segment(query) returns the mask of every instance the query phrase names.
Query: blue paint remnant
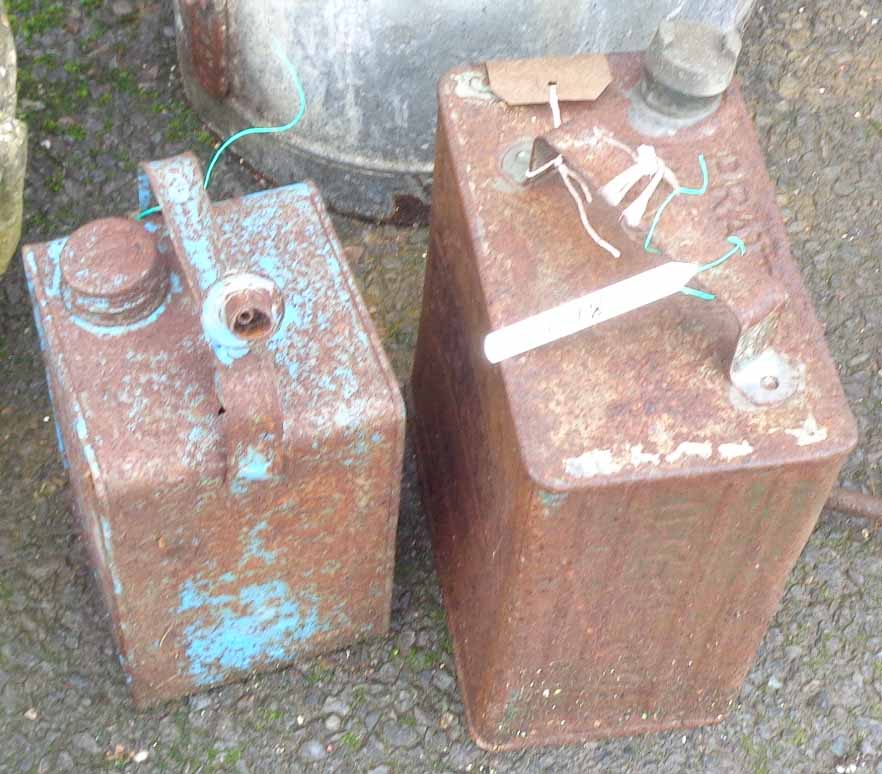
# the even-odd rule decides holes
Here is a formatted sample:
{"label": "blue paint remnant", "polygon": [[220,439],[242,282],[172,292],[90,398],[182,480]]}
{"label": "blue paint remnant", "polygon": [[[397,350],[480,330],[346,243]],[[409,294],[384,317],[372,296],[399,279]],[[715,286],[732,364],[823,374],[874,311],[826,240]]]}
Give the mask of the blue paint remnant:
{"label": "blue paint remnant", "polygon": [[249,480],[267,480],[270,476],[270,462],[265,455],[253,447],[249,445],[240,460],[237,476]]}
{"label": "blue paint remnant", "polygon": [[[204,235],[196,238],[182,237],[182,246],[187,255],[187,259],[196,269],[200,286],[203,291],[208,290],[219,278],[219,270],[212,252],[212,248],[208,237]],[[177,211],[174,215],[177,219]]]}
{"label": "blue paint remnant", "polygon": [[55,400],[50,386],[49,392],[50,402],[53,408],[53,421],[57,443],[62,460],[64,469],[69,469],[69,463],[65,451],[65,445],[57,415],[54,408]]}
{"label": "blue paint remnant", "polygon": [[86,425],[84,418],[80,412],[78,407],[75,407],[76,417],[74,424],[75,432],[81,443],[83,453],[85,457],[94,481],[96,482],[100,474],[97,458],[94,449],[89,441]]}
{"label": "blue paint remnant", "polygon": [[123,591],[122,585],[117,572],[113,554],[112,534],[109,522],[106,517],[101,517],[100,524],[103,544],[107,567],[110,573],[113,585],[115,596],[120,597]]}
{"label": "blue paint remnant", "polygon": [[188,434],[187,439],[189,443],[199,445],[204,444],[210,436],[209,430],[198,425],[194,425]]}
{"label": "blue paint remnant", "polygon": [[237,472],[231,484],[232,491],[236,494],[243,494],[248,489],[248,482],[268,480],[272,478],[271,470],[271,461],[259,450],[249,444],[243,453],[237,454],[238,459]]}
{"label": "blue paint remnant", "polygon": [[152,203],[152,192],[149,180],[147,176],[143,171],[139,171],[137,182],[137,186],[139,209],[141,211],[148,209]]}
{"label": "blue paint remnant", "polygon": [[371,437],[371,442],[374,444],[379,444],[383,442],[384,438],[382,434],[376,431]]}
{"label": "blue paint remnant", "polygon": [[204,615],[186,628],[185,633],[189,672],[197,685],[204,686],[223,679],[227,671],[247,671],[260,663],[281,660],[296,651],[295,644],[306,641],[329,628],[318,620],[316,597],[304,593],[295,598],[285,582],[276,581],[246,586],[231,594],[210,594],[204,590],[208,583],[187,581],[181,591],[179,613],[202,610]]}
{"label": "blue paint remnant", "polygon": [[272,564],[277,559],[277,552],[268,550],[263,542],[261,533],[268,529],[268,523],[264,520],[257,524],[249,531],[248,540],[248,546],[243,561],[247,560],[250,557],[256,557],[268,564]]}
{"label": "blue paint remnant", "polygon": [[285,192],[293,195],[309,197],[310,193],[309,187],[306,183],[301,182],[279,187],[275,189],[261,190],[248,193],[241,198],[246,199],[257,199],[265,196],[276,195],[280,192]]}
{"label": "blue paint remnant", "polygon": [[92,334],[101,337],[115,337],[148,327],[159,319],[168,307],[170,302],[174,296],[180,294],[182,290],[182,283],[179,275],[173,272],[170,275],[170,288],[168,296],[150,315],[131,323],[109,326],[96,325],[80,317],[73,315],[70,319],[74,324]]}
{"label": "blue paint remnant", "polygon": [[[34,252],[29,250],[24,256],[24,260],[28,268],[25,275],[28,292],[32,303],[33,315],[40,348],[43,353],[47,353],[47,344],[45,331],[40,313],[34,286],[34,279],[38,274]],[[51,377],[47,383],[53,418],[53,423],[58,447],[64,468],[69,470],[69,463],[65,451],[65,446],[56,409],[57,403],[54,394]]]}
{"label": "blue paint remnant", "polygon": [[67,238],[62,238],[49,243],[47,247],[47,257],[53,266],[52,279],[50,283],[45,286],[46,295],[53,298],[59,295],[61,287],[61,266],[60,262],[61,254],[67,242]]}
{"label": "blue paint remnant", "polygon": [[249,353],[251,348],[249,343],[238,338],[221,320],[222,310],[218,309],[216,305],[224,303],[224,297],[219,294],[212,295],[210,292],[205,301],[201,318],[204,334],[219,362],[226,366],[230,366],[233,362]]}
{"label": "blue paint remnant", "polygon": [[543,506],[550,510],[557,510],[566,500],[568,495],[564,492],[554,492],[543,490],[539,490],[538,495],[539,499]]}

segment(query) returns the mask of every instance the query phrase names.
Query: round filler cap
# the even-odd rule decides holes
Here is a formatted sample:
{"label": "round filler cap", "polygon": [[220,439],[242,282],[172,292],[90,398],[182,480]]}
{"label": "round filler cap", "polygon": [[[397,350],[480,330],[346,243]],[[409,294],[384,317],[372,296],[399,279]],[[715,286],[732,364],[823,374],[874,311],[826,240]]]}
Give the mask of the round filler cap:
{"label": "round filler cap", "polygon": [[737,31],[723,32],[709,24],[677,19],[662,22],[644,55],[644,65],[647,72],[654,81],[673,91],[689,97],[702,98],[714,97],[723,93],[731,83],[741,48],[741,38]]}
{"label": "round filler cap", "polygon": [[68,239],[61,256],[62,285],[65,301],[71,313],[98,325],[108,326],[132,323],[152,313],[164,299],[168,289],[168,273],[163,258],[157,250],[155,238],[139,222],[124,218],[108,218],[93,222],[79,229]]}

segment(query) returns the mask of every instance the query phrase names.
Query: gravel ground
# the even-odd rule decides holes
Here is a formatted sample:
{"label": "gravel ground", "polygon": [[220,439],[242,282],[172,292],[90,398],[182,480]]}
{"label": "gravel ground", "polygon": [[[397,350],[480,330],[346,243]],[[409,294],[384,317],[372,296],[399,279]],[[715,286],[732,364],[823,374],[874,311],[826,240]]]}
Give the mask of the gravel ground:
{"label": "gravel ground", "polygon": [[[731,717],[715,728],[495,756],[478,750],[467,735],[410,452],[406,465],[391,634],[386,638],[141,714],[133,711],[116,661],[109,628],[71,513],[66,479],[57,455],[43,371],[19,259],[0,281],[0,714],[0,771],[89,772],[119,768],[147,772],[625,772],[882,772],[882,535],[869,524],[825,514],[797,566],[789,588]],[[740,69],[792,238],[860,425],[861,441],[842,478],[882,495],[882,370],[882,293],[879,182],[882,176],[882,9],[881,0],[777,0],[759,6],[750,25]],[[135,163],[194,148],[205,161],[215,141],[188,110],[176,75],[170,2],[8,0],[18,32],[21,108],[31,127],[30,172],[26,195],[25,242],[66,234],[83,222],[135,208]],[[418,313],[427,230],[378,227],[340,218],[337,225],[400,378],[406,382]],[[231,158],[222,165],[212,192],[215,199],[236,195],[263,185]]]}

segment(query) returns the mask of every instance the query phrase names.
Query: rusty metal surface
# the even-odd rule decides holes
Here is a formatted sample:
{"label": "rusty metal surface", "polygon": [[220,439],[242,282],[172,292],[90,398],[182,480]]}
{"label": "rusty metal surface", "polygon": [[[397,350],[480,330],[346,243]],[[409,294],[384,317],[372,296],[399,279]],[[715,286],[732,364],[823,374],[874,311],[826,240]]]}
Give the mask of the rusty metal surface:
{"label": "rusty metal surface", "polygon": [[127,219],[107,219],[83,227],[70,237],[23,250],[49,377],[59,435],[86,540],[114,625],[121,664],[139,706],[174,697],[387,630],[403,442],[403,403],[316,189],[305,183],[211,205],[202,191],[200,168],[191,155],[146,165],[146,176],[164,211],[143,224]]}
{"label": "rusty metal surface", "polygon": [[[640,76],[637,56],[612,56],[614,84],[595,104],[563,106],[564,127],[551,134],[548,106],[509,108],[482,89],[483,70],[465,67],[442,78],[431,243],[413,384],[418,458],[464,699],[473,734],[482,746],[497,750],[716,723],[729,711],[782,592],[786,578],[807,539],[846,455],[855,443],[855,426],[788,244],[753,131],[737,88],[728,92],[717,115],[672,137],[642,138],[628,123],[626,94]],[[628,165],[590,142],[597,126],[625,143],[652,142],[685,185],[698,185],[697,153],[706,156],[712,182],[707,196],[672,203],[658,231],[658,241],[673,259],[708,262],[726,250],[725,236],[736,233],[748,243],[748,253],[705,275],[723,304],[677,296],[491,367],[481,348],[486,333],[643,270],[660,259],[630,248],[618,261],[599,249],[583,231],[573,202],[555,175],[524,187],[506,173],[512,149],[545,134],[594,181],[604,183]],[[755,406],[734,387],[724,364],[739,332],[732,308],[746,320],[759,305],[752,296],[778,286],[785,296],[768,339],[800,375],[795,393],[780,403]],[[621,232],[640,245],[649,219],[641,229]],[[651,214],[667,190],[652,199]]]}
{"label": "rusty metal surface", "polygon": [[834,487],[825,505],[826,508],[845,514],[868,519],[882,524],[882,499],[856,491],[840,487]]}
{"label": "rusty metal surface", "polygon": [[180,0],[180,23],[182,27],[182,33],[186,38],[185,48],[188,53],[188,63],[200,86],[207,94],[216,99],[223,99],[228,94],[230,87],[229,69],[227,0]]}

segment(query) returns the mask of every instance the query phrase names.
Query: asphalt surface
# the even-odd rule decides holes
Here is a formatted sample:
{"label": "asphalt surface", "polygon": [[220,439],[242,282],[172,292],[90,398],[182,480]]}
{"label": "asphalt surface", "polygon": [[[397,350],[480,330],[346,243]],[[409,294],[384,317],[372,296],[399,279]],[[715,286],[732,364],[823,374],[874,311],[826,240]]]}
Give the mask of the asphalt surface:
{"label": "asphalt surface", "polygon": [[[509,754],[485,754],[470,741],[465,723],[410,450],[406,460],[391,633],[382,639],[143,713],[133,711],[116,659],[109,626],[71,512],[67,480],[57,454],[43,370],[19,258],[15,258],[0,287],[0,772],[87,772],[120,769],[143,772],[721,772],[882,772],[882,536],[872,524],[824,513],[798,565],[733,712],[721,725],[700,730]],[[845,482],[882,495],[882,347],[882,206],[882,4],[877,0],[760,3],[748,28],[739,69],[798,258],[860,426],[860,444],[842,473]],[[31,127],[25,242],[64,235],[90,219],[134,210],[136,163],[193,148],[205,162],[215,141],[189,112],[177,77],[170,2],[10,0],[18,36],[21,110]],[[337,226],[401,381],[406,383],[416,328],[427,231],[374,226],[340,217]],[[219,199],[254,190],[264,184],[228,157],[211,191]]]}

